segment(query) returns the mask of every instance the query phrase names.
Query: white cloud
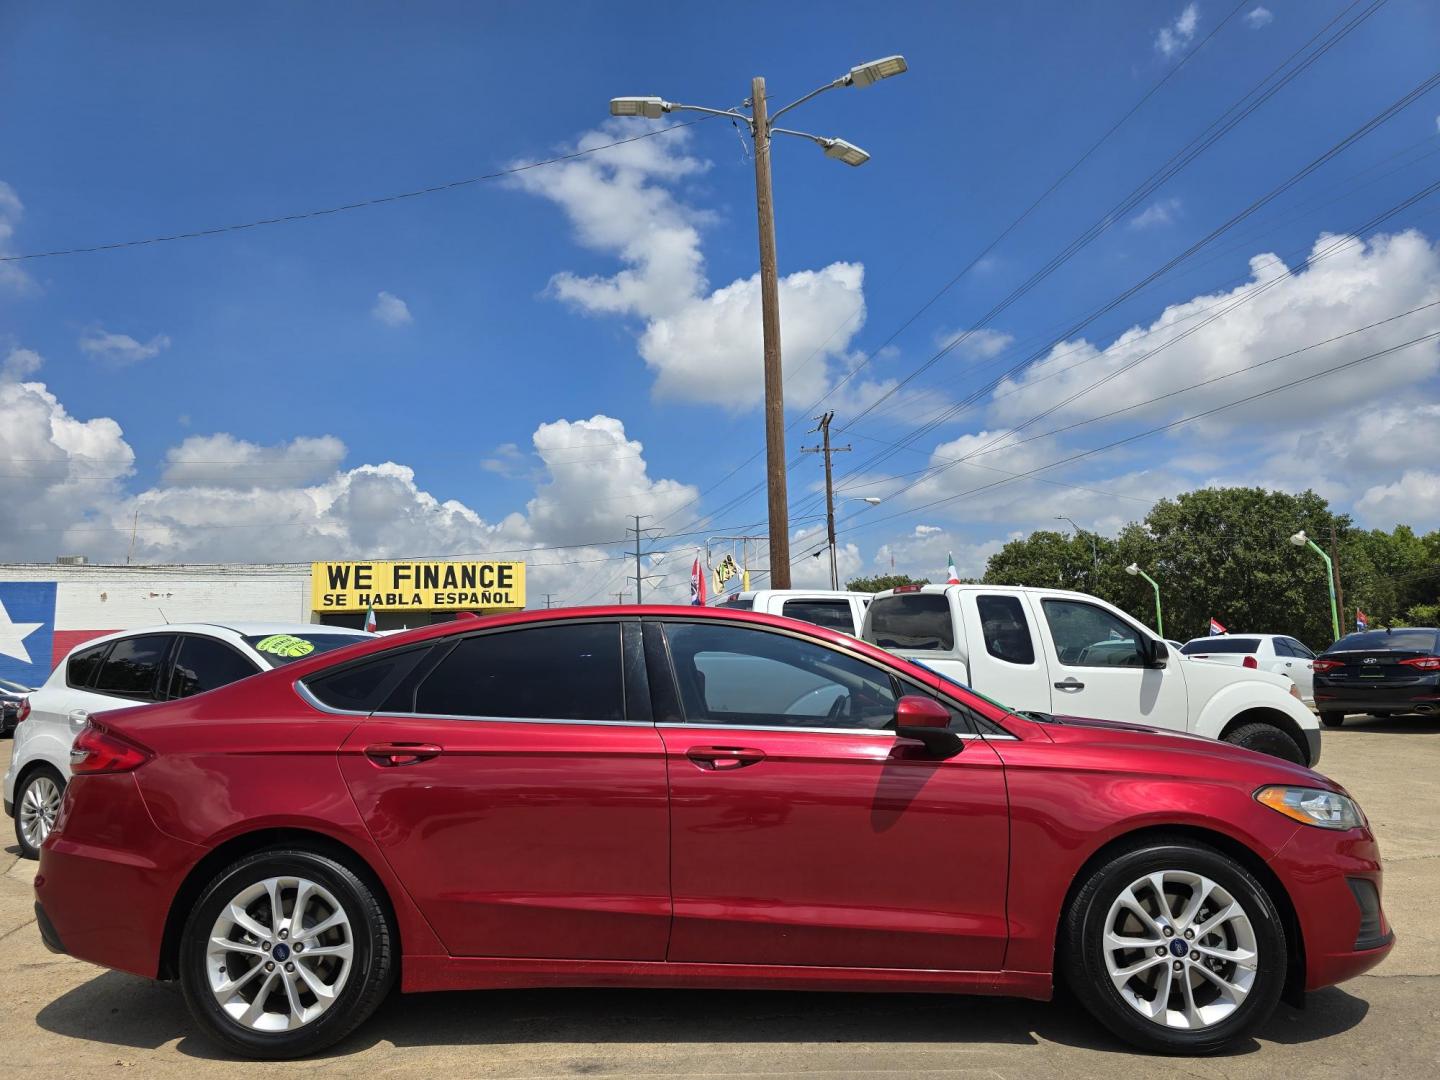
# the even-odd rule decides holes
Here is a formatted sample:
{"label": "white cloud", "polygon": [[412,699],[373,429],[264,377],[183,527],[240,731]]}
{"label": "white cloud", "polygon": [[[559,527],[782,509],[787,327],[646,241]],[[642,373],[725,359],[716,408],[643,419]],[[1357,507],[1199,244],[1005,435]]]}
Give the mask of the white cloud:
{"label": "white cloud", "polygon": [[1253,29],[1261,29],[1274,21],[1275,16],[1269,9],[1263,6],[1257,6],[1244,16],[1245,22]]}
{"label": "white cloud", "polygon": [[414,321],[406,301],[386,291],[380,291],[371,312],[372,317],[377,321],[387,326],[396,327],[407,325]]}
{"label": "white cloud", "polygon": [[1179,213],[1182,205],[1179,197],[1156,200],[1128,221],[1129,228],[1141,229],[1172,224]]}
{"label": "white cloud", "polygon": [[156,334],[147,342],[143,343],[128,335],[110,332],[97,328],[80,337],[79,346],[84,352],[108,362],[120,365],[127,365],[152,359],[170,346],[171,340],[166,334]]}
{"label": "white cloud", "polygon": [[275,446],[263,446],[223,433],[205,436],[191,436],[167,452],[162,484],[172,487],[202,487],[239,489],[296,487],[322,480],[335,472],[346,455],[345,443],[332,436],[314,438],[302,437]]}
{"label": "white cloud", "polygon": [[1440,526],[1440,472],[1420,469],[1406,470],[1399,479],[1392,483],[1376,485],[1367,490],[1356,503],[1357,514],[1361,520],[1387,529],[1396,522],[1410,523],[1418,531]]}
{"label": "white cloud", "polygon": [[0,363],[0,381],[19,382],[40,369],[43,363],[42,356],[33,350],[13,346],[4,361]]}
{"label": "white cloud", "polygon": [[1198,4],[1190,3],[1183,9],[1174,22],[1163,26],[1156,35],[1155,49],[1168,58],[1184,50],[1193,40],[1198,26],[1199,16]]}
{"label": "white cloud", "polygon": [[[14,255],[11,242],[17,225],[24,213],[24,206],[14,188],[0,179],[0,255]],[[34,286],[33,279],[15,262],[0,263],[0,288],[18,294],[29,292]]]}
{"label": "white cloud", "polygon": [[[624,267],[611,276],[558,272],[549,283],[555,296],[589,314],[634,316],[642,321],[637,350],[655,375],[656,398],[714,403],[736,412],[757,406],[762,398],[762,343],[758,274],[712,289],[705,275],[700,233],[714,215],[681,203],[671,188],[707,170],[709,164],[686,154],[689,133],[677,132],[557,166],[518,175],[515,185],[554,202],[566,213],[582,246],[618,258]],[[864,321],[863,266],[841,260],[820,269],[797,271],[780,279],[781,336],[788,397],[803,404],[821,395]],[[609,129],[588,133],[578,143],[579,150],[614,138]]]}
{"label": "white cloud", "polygon": [[948,348],[954,344],[956,353],[963,357],[973,359],[991,359],[1005,350],[1014,340],[1014,336],[1008,333],[985,328],[942,332],[936,335],[935,342],[938,348]]}

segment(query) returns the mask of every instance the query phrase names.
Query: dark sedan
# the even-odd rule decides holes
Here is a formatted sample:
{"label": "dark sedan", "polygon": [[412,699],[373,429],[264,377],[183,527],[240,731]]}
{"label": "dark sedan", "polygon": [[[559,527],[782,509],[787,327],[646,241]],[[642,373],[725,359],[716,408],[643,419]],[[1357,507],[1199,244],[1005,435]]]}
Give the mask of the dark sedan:
{"label": "dark sedan", "polygon": [[1362,631],[1348,635],[1331,645],[1313,664],[1315,703],[1324,726],[1339,727],[1347,714],[1368,714],[1383,717],[1403,714],[1440,715],[1440,630],[1433,628],[1398,628]]}
{"label": "dark sedan", "polygon": [[0,679],[0,736],[5,736],[13,733],[18,722],[21,705],[31,691],[30,688],[6,679]]}

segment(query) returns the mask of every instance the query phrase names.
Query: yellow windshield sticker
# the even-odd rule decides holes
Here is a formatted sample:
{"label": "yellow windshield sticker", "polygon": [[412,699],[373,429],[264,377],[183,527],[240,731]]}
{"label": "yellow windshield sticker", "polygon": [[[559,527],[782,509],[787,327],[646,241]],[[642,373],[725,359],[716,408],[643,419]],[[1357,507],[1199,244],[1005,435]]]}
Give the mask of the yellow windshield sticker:
{"label": "yellow windshield sticker", "polygon": [[314,651],[315,647],[313,643],[292,635],[278,634],[263,638],[254,646],[257,651],[283,657],[295,658],[304,656]]}

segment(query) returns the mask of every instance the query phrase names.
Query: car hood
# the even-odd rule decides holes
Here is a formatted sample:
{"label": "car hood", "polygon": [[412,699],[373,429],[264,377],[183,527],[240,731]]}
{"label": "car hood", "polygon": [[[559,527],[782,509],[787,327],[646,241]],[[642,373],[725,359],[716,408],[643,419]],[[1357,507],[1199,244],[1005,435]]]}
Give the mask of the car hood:
{"label": "car hood", "polygon": [[1058,716],[1044,728],[1054,743],[1092,749],[1108,757],[1123,758],[1129,771],[1153,771],[1158,774],[1182,774],[1219,780],[1253,782],[1256,787],[1266,784],[1291,784],[1346,793],[1340,785],[1309,768],[1206,737],[1144,725],[1070,716]]}

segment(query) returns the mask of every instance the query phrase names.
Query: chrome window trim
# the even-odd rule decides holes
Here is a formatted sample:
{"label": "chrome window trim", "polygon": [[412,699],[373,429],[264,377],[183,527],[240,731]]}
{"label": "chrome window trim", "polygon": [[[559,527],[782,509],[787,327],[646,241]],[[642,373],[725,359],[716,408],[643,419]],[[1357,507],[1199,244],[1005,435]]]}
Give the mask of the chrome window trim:
{"label": "chrome window trim", "polygon": [[396,719],[528,724],[553,725],[572,725],[643,728],[655,728],[653,723],[637,722],[625,720],[615,721],[555,718],[526,718],[494,716],[381,712],[365,714],[380,719]]}
{"label": "chrome window trim", "polygon": [[[654,726],[667,729],[705,729],[745,731],[788,732],[816,734],[835,734],[898,738],[896,731],[885,729],[807,727],[780,725],[741,725],[731,724],[664,722]],[[970,733],[954,732],[961,740],[1021,741],[1015,735],[993,735],[986,733]]]}
{"label": "chrome window trim", "polygon": [[298,679],[292,684],[299,697],[312,707],[321,712],[334,715],[357,717],[365,717],[371,715],[364,711],[342,709],[330,706],[319,699],[310,689],[302,679]]}

